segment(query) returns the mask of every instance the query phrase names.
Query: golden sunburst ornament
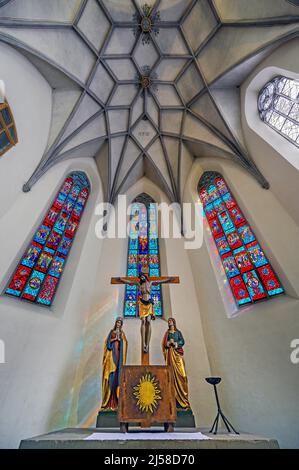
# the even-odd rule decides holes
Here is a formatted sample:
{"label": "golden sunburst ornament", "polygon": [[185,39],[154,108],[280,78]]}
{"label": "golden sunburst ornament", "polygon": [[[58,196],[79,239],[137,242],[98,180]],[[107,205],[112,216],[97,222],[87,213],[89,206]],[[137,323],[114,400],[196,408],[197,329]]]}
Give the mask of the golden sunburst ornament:
{"label": "golden sunburst ornament", "polygon": [[157,382],[156,378],[149,373],[141,377],[138,385],[133,388],[134,392],[133,393],[137,400],[137,407],[143,412],[148,412],[153,413],[158,406],[158,401],[162,399],[161,395],[161,391]]}

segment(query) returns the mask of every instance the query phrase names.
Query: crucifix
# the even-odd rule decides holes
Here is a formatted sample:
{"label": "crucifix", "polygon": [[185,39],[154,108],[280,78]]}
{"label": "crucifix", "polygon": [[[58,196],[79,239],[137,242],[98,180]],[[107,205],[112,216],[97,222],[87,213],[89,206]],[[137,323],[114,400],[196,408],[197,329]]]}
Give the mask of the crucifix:
{"label": "crucifix", "polygon": [[122,284],[137,285],[141,294],[140,298],[138,300],[139,312],[139,316],[141,320],[141,344],[142,348],[141,353],[141,359],[142,365],[149,365],[149,348],[151,333],[151,320],[155,319],[153,304],[153,300],[151,294],[152,285],[167,284],[178,284],[180,281],[179,277],[175,276],[148,277],[148,268],[142,268],[140,275],[137,277],[115,277],[111,278],[111,284]]}

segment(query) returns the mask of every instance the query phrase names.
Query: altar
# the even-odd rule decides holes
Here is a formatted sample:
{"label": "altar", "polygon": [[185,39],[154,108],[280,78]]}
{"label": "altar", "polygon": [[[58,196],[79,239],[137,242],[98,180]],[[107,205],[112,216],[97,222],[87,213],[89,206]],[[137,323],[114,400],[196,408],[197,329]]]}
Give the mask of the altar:
{"label": "altar", "polygon": [[120,393],[118,416],[122,432],[127,432],[129,423],[140,423],[142,428],[146,428],[158,423],[163,423],[165,431],[173,432],[176,419],[176,404],[174,392],[173,378],[170,366],[124,366],[122,371],[121,380],[122,385]]}
{"label": "altar", "polygon": [[113,450],[164,449],[182,450],[187,449],[278,449],[279,445],[276,439],[264,437],[246,433],[242,433],[238,435],[221,432],[215,436],[214,434],[209,434],[207,429],[196,429],[192,432],[187,429],[181,429],[179,433],[167,433],[163,432],[163,428],[152,428],[151,431],[144,431],[141,433],[137,430],[132,429],[131,432],[123,434],[115,429],[81,428],[70,428],[22,440],[19,447],[21,449],[98,449]]}

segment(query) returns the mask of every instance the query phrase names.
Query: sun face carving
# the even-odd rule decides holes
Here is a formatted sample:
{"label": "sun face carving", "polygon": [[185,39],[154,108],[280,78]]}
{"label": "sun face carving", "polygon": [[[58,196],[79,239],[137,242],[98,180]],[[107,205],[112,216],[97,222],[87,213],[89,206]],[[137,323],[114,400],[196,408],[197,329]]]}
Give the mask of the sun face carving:
{"label": "sun face carving", "polygon": [[133,390],[134,390],[133,394],[136,398],[137,406],[141,412],[152,413],[157,409],[160,400],[162,399],[161,395],[161,391],[158,383],[156,378],[149,373],[141,377],[139,382],[137,386],[135,386]]}

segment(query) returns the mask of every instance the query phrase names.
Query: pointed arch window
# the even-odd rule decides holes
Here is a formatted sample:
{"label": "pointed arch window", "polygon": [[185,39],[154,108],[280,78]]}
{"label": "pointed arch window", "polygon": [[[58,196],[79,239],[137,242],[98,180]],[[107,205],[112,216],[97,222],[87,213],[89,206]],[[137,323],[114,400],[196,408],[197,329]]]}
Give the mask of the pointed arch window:
{"label": "pointed arch window", "polygon": [[[146,194],[141,194],[131,203],[130,228],[128,247],[127,276],[138,276],[143,266],[149,268],[149,276],[160,276],[160,261],[157,222],[157,211],[156,204],[153,199]],[[134,317],[138,316],[138,298],[140,295],[137,286],[126,285],[124,305],[124,317]],[[162,300],[161,285],[152,286],[152,295],[154,303],[154,308],[155,316],[162,317],[163,313],[163,304]]]}
{"label": "pointed arch window", "polygon": [[215,172],[205,172],[199,182],[199,191],[200,199],[203,205],[205,215],[208,223],[233,295],[238,306],[241,306],[284,293],[284,289],[268,260],[254,233],[221,175]]}
{"label": "pointed arch window", "polygon": [[261,119],[285,138],[294,144],[299,147],[299,81],[281,76],[277,76],[271,81],[267,83],[259,93],[258,102],[258,108]]}
{"label": "pointed arch window", "polygon": [[0,103],[0,157],[7,152],[7,151],[18,143],[18,140],[16,128],[12,112],[10,107],[8,103],[4,102],[5,103]]}
{"label": "pointed arch window", "polygon": [[66,262],[83,214],[84,209],[90,192],[90,185],[85,173],[77,171],[72,173],[66,178],[39,227],[36,231],[13,275],[5,291],[5,294],[45,306],[51,306],[65,267]]}

